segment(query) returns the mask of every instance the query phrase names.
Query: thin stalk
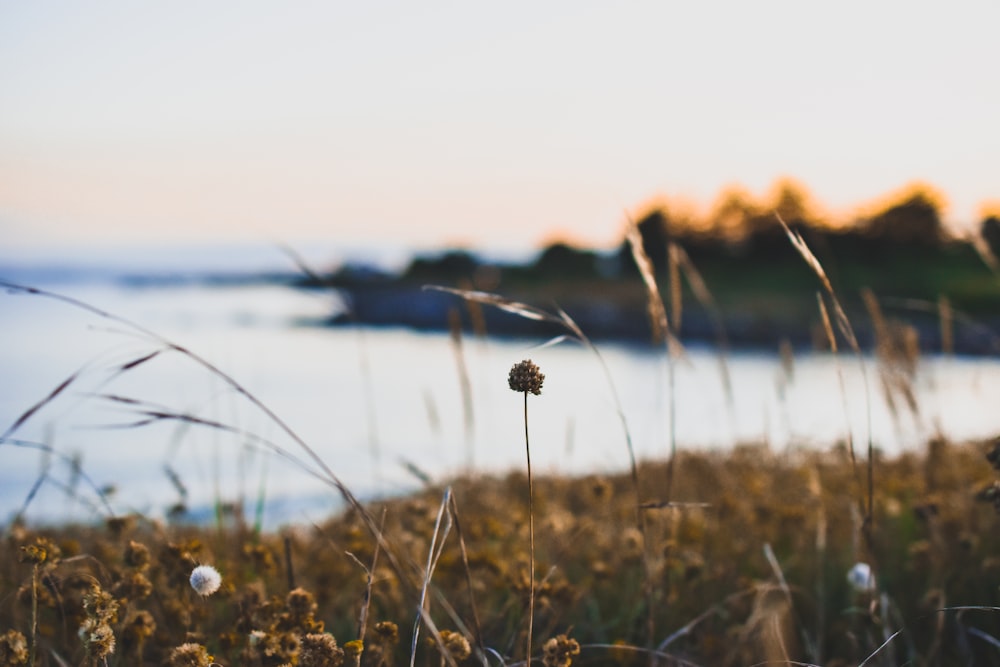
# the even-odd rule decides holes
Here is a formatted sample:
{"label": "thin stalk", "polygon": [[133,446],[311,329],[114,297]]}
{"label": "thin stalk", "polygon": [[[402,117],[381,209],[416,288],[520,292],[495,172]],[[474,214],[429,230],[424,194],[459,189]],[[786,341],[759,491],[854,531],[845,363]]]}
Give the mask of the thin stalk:
{"label": "thin stalk", "polygon": [[[210,374],[218,378],[233,391],[259,410],[299,447],[316,467],[307,469],[309,473],[323,480],[337,490],[346,503],[356,510],[375,539],[381,543],[391,567],[399,576],[402,583],[411,591],[415,590],[412,581],[380,531],[371,514],[318,454],[294,429],[260,399],[241,384],[233,377],[200,355],[137,323],[99,308],[77,299],[54,292],[0,280],[0,287],[15,293],[44,297],[70,305],[104,319],[121,324],[149,340],[162,346],[158,352],[175,352],[187,358]],[[0,437],[0,442],[6,441],[34,412],[60,392],[74,379],[75,375],[64,382],[45,399],[25,413]],[[276,452],[287,458],[294,458],[285,448],[275,448]],[[139,361],[152,358],[152,354]],[[205,420],[196,420],[207,425]],[[160,415],[156,418],[162,418],[168,415]],[[228,429],[237,432],[234,427]],[[184,421],[192,421],[189,417]]]}
{"label": "thin stalk", "polygon": [[528,627],[526,649],[526,665],[530,665],[532,652],[533,620],[535,585],[535,573],[534,569],[535,557],[534,531],[533,494],[533,485],[528,426],[528,392],[524,391],[524,415],[528,486],[529,552],[529,592],[528,615]]}
{"label": "thin stalk", "polygon": [[35,659],[37,646],[38,624],[38,563],[34,563],[32,569],[32,611],[31,634],[31,641],[29,649],[29,665],[35,665]]}

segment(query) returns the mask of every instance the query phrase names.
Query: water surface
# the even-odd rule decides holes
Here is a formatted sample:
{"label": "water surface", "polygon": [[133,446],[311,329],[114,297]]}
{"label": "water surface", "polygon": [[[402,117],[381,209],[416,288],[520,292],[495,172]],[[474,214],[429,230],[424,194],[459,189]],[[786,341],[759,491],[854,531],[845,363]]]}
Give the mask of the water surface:
{"label": "water surface", "polygon": [[[995,398],[1000,387],[1000,362],[993,358],[922,358],[913,379],[916,412],[896,393],[890,410],[875,360],[820,354],[798,355],[788,370],[776,354],[736,353],[726,359],[732,398],[725,391],[719,356],[712,348],[692,348],[671,367],[663,351],[612,344],[599,345],[600,357],[572,342],[541,348],[542,340],[463,340],[460,352],[449,336],[408,331],[299,326],[296,322],[328,314],[336,306],[330,295],[298,292],[282,287],[207,287],[195,285],[137,288],[99,282],[55,289],[128,319],[194,352],[236,380],[286,424],[330,470],[359,495],[397,493],[418,486],[420,474],[438,480],[468,469],[498,473],[524,467],[523,397],[506,388],[507,369],[522,358],[532,357],[546,375],[542,396],[529,398],[529,422],[534,470],[573,473],[626,470],[629,461],[619,403],[639,459],[665,457],[674,439],[681,448],[725,448],[741,442],[767,442],[774,450],[827,446],[850,435],[861,448],[870,434],[876,446],[890,453],[919,446],[938,431],[954,439],[989,437],[1000,431]],[[269,502],[268,522],[315,520],[338,505],[338,496],[316,477],[320,468],[281,426],[221,379],[180,352],[165,352],[121,374],[114,370],[164,347],[126,326],[58,301],[20,294],[0,294],[3,328],[0,364],[0,423],[4,429],[74,373],[79,374],[64,392],[33,415],[13,436],[79,459],[96,486],[115,485],[115,511],[134,509],[157,517],[182,497],[163,467],[175,469],[193,507],[209,507],[214,499]],[[80,501],[70,500],[64,487],[74,481],[71,467],[64,460],[0,443],[0,517],[9,518],[23,505],[42,470],[49,475],[30,504],[28,515],[35,518],[88,518],[95,494],[79,482]],[[223,429],[159,418],[137,427],[150,413],[182,415],[227,426]],[[468,405],[463,390],[462,366],[468,377]]]}

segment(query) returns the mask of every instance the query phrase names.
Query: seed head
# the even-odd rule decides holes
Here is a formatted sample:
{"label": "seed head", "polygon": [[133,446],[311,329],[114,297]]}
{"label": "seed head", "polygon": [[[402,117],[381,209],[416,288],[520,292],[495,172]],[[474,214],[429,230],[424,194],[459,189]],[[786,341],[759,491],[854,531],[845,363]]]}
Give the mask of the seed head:
{"label": "seed head", "polygon": [[512,367],[509,374],[508,380],[510,389],[517,392],[529,392],[535,395],[540,395],[542,386],[545,376],[540,371],[539,367],[530,360],[523,360]]}
{"label": "seed head", "polygon": [[200,565],[195,567],[190,576],[190,583],[193,589],[200,595],[204,597],[208,596],[216,592],[220,588],[221,582],[221,575],[214,567],[207,565]]}
{"label": "seed head", "polygon": [[467,658],[471,653],[471,647],[466,637],[459,633],[447,630],[443,630],[440,634],[442,643],[444,647],[455,661],[461,661]]}
{"label": "seed head", "polygon": [[85,646],[87,653],[91,656],[98,659],[105,658],[115,652],[115,637],[112,629],[106,622],[88,618],[80,628],[78,633]]}
{"label": "seed head", "polygon": [[849,571],[847,575],[847,580],[852,589],[859,593],[870,593],[876,591],[876,586],[875,577],[869,565],[863,562],[857,562]]}
{"label": "seed head", "polygon": [[18,631],[10,629],[4,634],[0,636],[0,664],[19,665],[24,665],[28,664],[29,658],[28,642],[24,635]]}
{"label": "seed head", "polygon": [[543,664],[547,667],[569,667],[572,663],[572,658],[581,653],[581,648],[579,644],[575,639],[569,638],[564,634],[561,634],[556,637],[551,638],[543,645]]}
{"label": "seed head", "polygon": [[167,664],[171,667],[209,667],[213,662],[213,656],[211,656],[203,645],[195,643],[186,643],[174,648],[169,655]]}
{"label": "seed head", "polygon": [[298,665],[302,667],[339,667],[343,664],[344,656],[344,650],[339,647],[334,637],[329,634],[306,634],[302,639]]}

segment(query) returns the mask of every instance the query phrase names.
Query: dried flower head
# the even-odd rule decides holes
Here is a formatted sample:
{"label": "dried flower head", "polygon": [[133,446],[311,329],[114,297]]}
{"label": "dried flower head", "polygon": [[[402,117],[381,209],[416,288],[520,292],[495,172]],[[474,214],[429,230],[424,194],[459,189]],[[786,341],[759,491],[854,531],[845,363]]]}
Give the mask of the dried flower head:
{"label": "dried flower head", "polygon": [[4,634],[0,636],[0,664],[7,665],[26,665],[29,660],[28,642],[24,635],[18,631],[10,629]]}
{"label": "dried flower head", "polygon": [[359,660],[364,650],[364,642],[358,638],[345,643],[343,647],[345,659],[351,662],[355,662]]}
{"label": "dried flower head", "polygon": [[149,567],[150,561],[150,553],[148,548],[142,543],[130,540],[125,548],[124,560],[127,565],[140,571],[144,571]]}
{"label": "dried flower head", "polygon": [[334,637],[329,634],[307,634],[302,639],[298,665],[302,667],[337,667],[343,664],[344,652],[338,645]]}
{"label": "dried flower head", "polygon": [[535,395],[540,395],[542,386],[545,376],[540,371],[539,367],[530,360],[523,360],[512,367],[509,373],[508,381],[510,389],[517,392],[529,392]]}
{"label": "dried flower head", "polygon": [[375,624],[374,629],[380,643],[390,645],[394,645],[399,639],[398,625],[390,621],[382,621]]}
{"label": "dried flower head", "polygon": [[310,616],[317,610],[317,605],[312,594],[303,588],[299,587],[289,592],[286,598],[286,604],[290,614],[293,619],[302,619]]}
{"label": "dried flower head", "polygon": [[170,654],[168,660],[169,667],[209,667],[213,661],[213,656],[211,656],[203,645],[196,643],[185,643],[173,649]]}
{"label": "dried flower head", "polygon": [[208,596],[216,592],[221,587],[221,575],[214,567],[207,565],[199,565],[191,572],[190,579],[190,584],[195,591],[203,597]]}
{"label": "dried flower head", "polygon": [[454,660],[459,661],[465,660],[471,653],[471,647],[467,638],[460,633],[447,630],[443,630],[440,634],[442,642],[444,647]]}
{"label": "dried flower head", "polygon": [[564,633],[550,639],[543,645],[543,664],[547,667],[569,667],[572,663],[572,658],[580,653],[581,649],[579,643],[574,639],[568,638]]}
{"label": "dried flower head", "polygon": [[33,544],[20,547],[19,561],[38,565],[57,560],[60,554],[59,548],[49,538],[38,537]]}
{"label": "dried flower head", "polygon": [[81,626],[78,632],[88,655],[98,660],[103,659],[115,652],[115,637],[111,627],[106,622],[88,618]]}
{"label": "dried flower head", "polygon": [[102,589],[98,586],[94,585],[83,595],[83,606],[88,616],[98,622],[112,624],[116,623],[118,618],[117,614],[119,607],[118,601],[110,594]]}

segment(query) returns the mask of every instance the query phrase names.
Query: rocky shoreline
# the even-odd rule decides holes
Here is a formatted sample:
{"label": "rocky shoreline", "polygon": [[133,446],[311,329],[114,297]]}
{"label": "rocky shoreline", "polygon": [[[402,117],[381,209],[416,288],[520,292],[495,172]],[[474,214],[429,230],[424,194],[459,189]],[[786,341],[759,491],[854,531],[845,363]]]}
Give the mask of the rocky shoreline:
{"label": "rocky shoreline", "polygon": [[[465,334],[486,334],[492,336],[544,339],[566,334],[566,330],[558,324],[533,320],[492,307],[468,303],[459,296],[414,285],[363,285],[337,288],[349,308],[333,315],[321,324],[333,326],[405,327],[420,331],[449,331],[457,317]],[[721,322],[705,309],[695,306],[684,308],[680,337],[684,343],[720,346],[736,349],[776,351],[785,341],[797,349],[826,349],[825,337],[820,326],[818,313],[809,322],[757,308],[721,314]],[[592,340],[652,345],[650,326],[644,302],[641,298],[620,301],[589,296],[565,298],[545,304],[527,298],[523,301],[554,313],[561,307]],[[964,355],[1000,354],[1000,338],[994,332],[1000,329],[1000,316],[986,321],[966,322],[957,317],[951,328],[952,352]],[[915,313],[906,318],[906,324],[915,330],[921,353],[942,352],[942,325],[936,313]],[[848,313],[862,349],[873,349],[875,334],[868,317],[864,312]]]}

